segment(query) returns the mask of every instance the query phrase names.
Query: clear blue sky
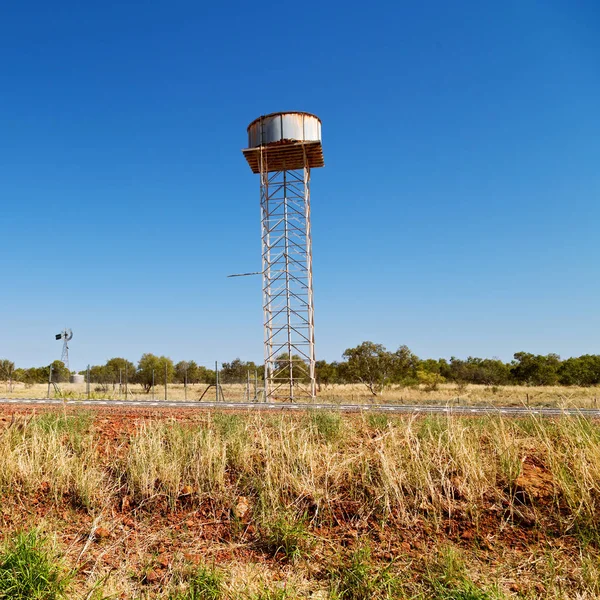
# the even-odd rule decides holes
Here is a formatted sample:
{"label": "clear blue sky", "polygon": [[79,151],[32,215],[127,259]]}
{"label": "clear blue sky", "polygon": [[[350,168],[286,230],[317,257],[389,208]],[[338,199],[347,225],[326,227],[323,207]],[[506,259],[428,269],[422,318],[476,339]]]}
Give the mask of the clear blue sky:
{"label": "clear blue sky", "polygon": [[382,2],[260,2],[201,3],[196,1],[91,2],[6,2],[0,10],[0,353],[23,366],[47,364],[61,354],[53,335],[66,325],[74,330],[70,363],[77,369],[120,355],[136,361],[144,351],[208,363],[236,358],[262,360],[262,316],[259,278],[227,279],[226,274],[260,269],[259,184],[242,157],[248,123],[261,114],[283,110],[312,111],[322,118],[326,168],[312,172],[317,358],[339,359],[344,349],[369,339],[393,349],[405,343],[420,356],[497,356],[508,360],[516,350],[567,355],[600,352],[599,274],[600,168],[600,4],[595,0],[549,0]]}

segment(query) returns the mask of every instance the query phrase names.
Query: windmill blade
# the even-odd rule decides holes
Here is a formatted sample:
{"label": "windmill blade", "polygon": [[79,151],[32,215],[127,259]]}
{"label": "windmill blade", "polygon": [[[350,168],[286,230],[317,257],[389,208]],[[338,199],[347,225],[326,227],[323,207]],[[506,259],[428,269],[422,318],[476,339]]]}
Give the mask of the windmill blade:
{"label": "windmill blade", "polygon": [[65,337],[67,341],[70,341],[72,339],[73,335],[73,333],[71,329],[69,329],[65,331]]}

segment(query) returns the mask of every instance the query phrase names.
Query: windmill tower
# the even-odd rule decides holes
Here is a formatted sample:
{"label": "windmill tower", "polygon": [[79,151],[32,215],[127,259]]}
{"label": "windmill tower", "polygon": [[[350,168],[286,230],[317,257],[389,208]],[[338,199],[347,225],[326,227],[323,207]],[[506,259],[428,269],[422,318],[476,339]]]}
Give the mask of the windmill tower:
{"label": "windmill tower", "polygon": [[310,207],[310,169],[324,166],[321,138],[321,120],[313,114],[300,112],[282,112],[259,117],[248,126],[249,146],[243,153],[252,171],[260,176],[260,200],[261,210],[264,335],[265,398],[290,401],[314,399],[316,392],[315,373],[314,320]]}
{"label": "windmill tower", "polygon": [[63,340],[63,346],[62,350],[61,359],[67,369],[69,368],[68,342],[73,338],[73,333],[71,329],[65,329],[60,333],[55,335],[55,340]]}

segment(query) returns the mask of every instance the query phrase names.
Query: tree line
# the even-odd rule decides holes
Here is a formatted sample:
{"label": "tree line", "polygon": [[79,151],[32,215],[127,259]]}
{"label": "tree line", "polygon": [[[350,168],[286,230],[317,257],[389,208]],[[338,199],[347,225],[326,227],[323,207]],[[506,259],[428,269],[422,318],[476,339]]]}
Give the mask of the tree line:
{"label": "tree line", "polygon": [[[564,359],[556,354],[539,355],[526,352],[516,352],[511,362],[505,362],[496,358],[457,358],[421,359],[406,346],[401,346],[395,351],[390,351],[380,344],[367,341],[344,351],[342,361],[329,362],[322,360],[316,362],[316,377],[319,390],[335,384],[362,383],[375,395],[389,385],[425,385],[433,389],[439,384],[447,382],[459,384],[478,384],[490,386],[515,385],[540,385],[587,386],[600,385],[600,355],[586,355]],[[136,364],[124,358],[110,358],[105,364],[92,366],[90,370],[90,382],[105,387],[128,383],[141,385],[146,392],[164,383],[211,384],[216,383],[216,370],[197,364],[194,360],[174,362],[171,358],[145,353]],[[18,368],[9,359],[1,359],[0,364],[0,381],[18,381],[26,383],[47,383],[50,376],[50,365],[42,367]],[[237,358],[231,362],[222,364],[219,370],[220,383],[244,383],[249,375],[262,380],[264,376],[264,366]],[[54,361],[52,365],[53,381],[58,383],[68,380],[70,373],[61,361]],[[280,360],[285,361],[286,357],[281,355]]]}

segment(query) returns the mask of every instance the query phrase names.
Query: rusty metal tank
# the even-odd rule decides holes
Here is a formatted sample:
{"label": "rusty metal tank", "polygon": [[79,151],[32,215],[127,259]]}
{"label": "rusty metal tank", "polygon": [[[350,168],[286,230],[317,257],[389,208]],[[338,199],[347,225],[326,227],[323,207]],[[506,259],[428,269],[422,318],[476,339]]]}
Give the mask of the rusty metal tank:
{"label": "rusty metal tank", "polygon": [[321,142],[321,120],[315,115],[304,112],[278,112],[259,117],[248,126],[248,148],[254,148],[284,142],[302,141]]}
{"label": "rusty metal tank", "polygon": [[253,173],[323,167],[324,163],[321,136],[321,120],[315,115],[304,112],[278,112],[262,116],[251,122],[247,129],[248,135],[248,147],[243,152]]}

